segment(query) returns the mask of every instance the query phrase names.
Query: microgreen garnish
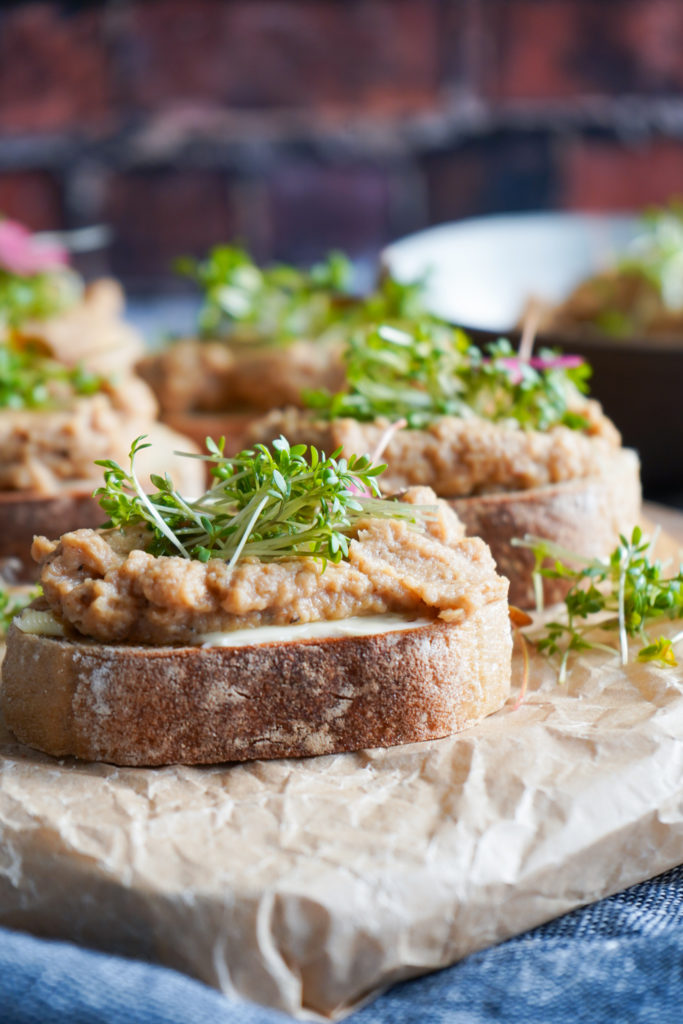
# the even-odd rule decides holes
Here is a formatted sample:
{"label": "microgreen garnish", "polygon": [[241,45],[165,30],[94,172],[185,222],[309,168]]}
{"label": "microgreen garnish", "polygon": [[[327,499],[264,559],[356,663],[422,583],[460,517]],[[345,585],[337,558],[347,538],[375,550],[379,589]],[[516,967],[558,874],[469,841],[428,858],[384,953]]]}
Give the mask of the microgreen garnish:
{"label": "microgreen garnish", "polygon": [[23,590],[13,592],[0,583],[0,638],[5,636],[14,618],[38,596],[42,593],[41,587],[37,587],[27,591]]}
{"label": "microgreen garnish", "polygon": [[336,304],[348,294],[350,264],[341,253],[332,253],[322,262],[305,271],[283,264],[261,269],[252,260],[244,249],[236,246],[216,246],[202,262],[185,257],[175,264],[179,272],[196,280],[204,291],[204,300],[199,317],[200,332],[207,337],[229,336],[232,340],[284,342],[296,337],[318,337],[336,317]]}
{"label": "microgreen garnish", "polygon": [[241,556],[268,560],[308,554],[335,563],[348,556],[349,538],[358,522],[366,517],[397,518],[420,525],[433,510],[379,498],[377,478],[386,467],[373,465],[367,456],[352,456],[346,461],[337,450],[330,457],[307,445],[290,446],[284,436],[273,442],[272,449],[260,444],[233,457],[224,456],[224,439],[217,443],[207,437],[207,455],[195,456],[209,462],[215,484],[197,500],[186,500],[178,493],[168,475],[150,477],[158,492],[146,496],[133,466],[138,453],[149,446],[143,435],[132,443],[128,473],[112,460],[99,460],[96,464],[104,467],[104,485],[95,492],[109,518],[108,527],[123,527],[144,522],[151,531],[149,550],[156,555],[177,555],[207,561],[211,558],[226,559],[232,566]]}
{"label": "microgreen garnish", "polygon": [[0,345],[0,408],[19,409],[47,409],[59,407],[75,395],[92,395],[103,386],[103,379],[79,367],[68,367],[52,359],[37,347],[29,345],[23,347],[11,342]]}
{"label": "microgreen garnish", "polygon": [[675,200],[662,207],[654,207],[644,213],[641,219],[641,230],[611,268],[580,285],[563,309],[570,323],[590,322],[603,333],[616,337],[625,337],[648,331],[659,323],[658,331],[662,328],[661,317],[668,312],[679,313],[683,310],[683,201]]}
{"label": "microgreen garnish", "polygon": [[348,416],[361,420],[371,420],[383,415],[392,419],[405,418],[410,426],[419,426],[439,415],[448,413],[463,414],[462,383],[458,375],[463,366],[468,345],[464,333],[428,323],[418,325],[410,332],[388,325],[359,330],[351,335],[345,355],[347,389],[332,396],[326,391],[309,392],[303,396],[306,404],[321,411],[330,418]]}
{"label": "microgreen garnish", "polygon": [[[513,542],[518,546],[530,548],[535,557],[534,579],[539,584],[543,578],[566,580],[571,585],[565,598],[566,621],[549,621],[542,636],[534,638],[537,648],[546,654],[560,656],[559,680],[565,682],[570,655],[594,648],[618,654],[623,665],[629,658],[629,638],[637,638],[642,645],[637,654],[638,661],[652,661],[664,666],[675,666],[674,645],[683,638],[683,631],[671,638],[661,636],[652,640],[647,629],[658,623],[683,617],[683,567],[672,577],[664,577],[662,562],[649,560],[651,542],[644,539],[640,527],[635,527],[629,539],[622,535],[617,546],[607,559],[587,558],[566,550],[550,541],[530,536]],[[542,609],[542,587],[536,588],[538,606]]]}
{"label": "microgreen garnish", "polygon": [[79,277],[67,267],[67,253],[61,246],[37,235],[32,235],[28,229],[16,221],[0,217],[0,329],[21,327],[26,321],[45,319],[66,309],[76,301],[80,295],[82,286]]}
{"label": "microgreen garnish", "polygon": [[352,311],[349,321],[351,326],[359,326],[386,323],[398,325],[417,321],[431,320],[436,323],[436,319],[428,315],[425,305],[425,279],[420,279],[410,282],[400,282],[386,274],[380,280],[375,290],[363,297]]}
{"label": "microgreen garnish", "polygon": [[330,418],[348,416],[362,421],[384,416],[394,419],[403,416],[411,427],[422,427],[441,415],[479,416],[495,421],[511,419],[528,428],[544,430],[558,423],[580,430],[588,426],[584,418],[571,410],[569,401],[585,390],[590,368],[577,357],[560,357],[545,349],[531,361],[520,360],[508,340],[501,339],[487,348],[485,353],[471,344],[463,331],[429,320],[418,322],[409,332],[389,324],[352,333],[345,357],[347,389],[333,396],[324,390],[304,394],[305,403]]}
{"label": "microgreen garnish", "polygon": [[26,276],[16,274],[0,268],[0,328],[19,328],[28,321],[47,319],[60,313],[72,306],[78,299],[81,293],[80,283],[71,271],[65,270],[52,273],[42,273]]}
{"label": "microgreen garnish", "polygon": [[305,271],[283,263],[260,269],[243,248],[235,246],[216,246],[202,262],[185,257],[175,264],[179,272],[194,279],[204,291],[204,299],[199,316],[199,328],[203,337],[212,338],[224,337],[235,343],[254,342],[278,345],[300,338],[315,340],[346,335],[353,327],[382,322],[396,323],[428,317],[423,303],[424,281],[402,283],[387,275],[383,276],[374,290],[363,297],[354,296],[350,290],[352,266],[342,253],[332,252],[322,261]]}
{"label": "microgreen garnish", "polygon": [[668,309],[679,310],[683,307],[683,201],[674,199],[668,205],[647,210],[642,217],[642,232],[631,243],[627,253],[618,265],[621,272],[642,274],[657,290],[664,304]]}

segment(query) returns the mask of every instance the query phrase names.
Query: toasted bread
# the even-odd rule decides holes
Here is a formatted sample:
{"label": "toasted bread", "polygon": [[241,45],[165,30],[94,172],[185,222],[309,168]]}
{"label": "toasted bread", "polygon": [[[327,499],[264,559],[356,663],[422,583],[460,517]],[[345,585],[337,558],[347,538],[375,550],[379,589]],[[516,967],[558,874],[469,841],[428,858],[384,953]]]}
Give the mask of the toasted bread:
{"label": "toasted bread", "polygon": [[[484,539],[490,547],[500,573],[510,580],[509,602],[522,608],[531,608],[535,604],[532,577],[535,556],[529,549],[513,546],[512,540],[529,534],[548,539],[568,550],[587,556],[606,557],[618,542],[620,533],[629,533],[641,516],[641,496],[638,458],[632,450],[622,449],[615,452],[612,467],[600,477],[587,477],[523,491],[492,493],[446,500],[466,526],[467,533]],[[545,579],[543,585],[545,604],[561,601],[570,585],[564,580]]]}
{"label": "toasted bread", "polygon": [[151,647],[100,644],[31,634],[11,626],[3,668],[1,704],[6,723],[19,740],[55,756],[67,755],[125,765],[196,764],[262,758],[309,756],[441,738],[466,727],[501,707],[509,694],[511,643],[506,600],[499,598],[453,623],[439,620],[391,632],[241,646]]}

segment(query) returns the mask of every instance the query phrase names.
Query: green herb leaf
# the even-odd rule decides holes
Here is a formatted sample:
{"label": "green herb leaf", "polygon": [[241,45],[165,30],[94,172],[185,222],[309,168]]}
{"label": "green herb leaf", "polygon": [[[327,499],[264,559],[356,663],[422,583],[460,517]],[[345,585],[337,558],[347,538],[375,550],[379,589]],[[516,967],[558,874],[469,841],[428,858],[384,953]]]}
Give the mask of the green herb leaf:
{"label": "green herb leaf", "polygon": [[659,663],[666,667],[676,667],[678,663],[676,660],[671,639],[660,636],[655,642],[644,647],[639,651],[637,657],[640,662],[654,661]]}

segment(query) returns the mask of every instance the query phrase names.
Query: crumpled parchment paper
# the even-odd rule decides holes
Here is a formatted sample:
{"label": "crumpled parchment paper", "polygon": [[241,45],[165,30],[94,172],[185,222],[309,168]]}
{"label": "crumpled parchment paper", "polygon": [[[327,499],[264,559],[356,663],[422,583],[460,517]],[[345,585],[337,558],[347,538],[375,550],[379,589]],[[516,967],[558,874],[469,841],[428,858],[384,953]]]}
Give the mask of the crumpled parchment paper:
{"label": "crumpled parchment paper", "polygon": [[444,966],[469,953],[683,862],[683,671],[636,664],[625,667],[601,652],[574,663],[566,687],[557,686],[555,665],[534,654],[526,700],[515,710],[521,673],[519,653],[515,657],[513,695],[505,708],[475,728],[438,742],[311,759],[196,768],[130,769],[49,758],[22,746],[0,728],[0,920],[2,924],[160,961],[233,994],[277,1007],[303,1018],[340,1017],[393,981]]}

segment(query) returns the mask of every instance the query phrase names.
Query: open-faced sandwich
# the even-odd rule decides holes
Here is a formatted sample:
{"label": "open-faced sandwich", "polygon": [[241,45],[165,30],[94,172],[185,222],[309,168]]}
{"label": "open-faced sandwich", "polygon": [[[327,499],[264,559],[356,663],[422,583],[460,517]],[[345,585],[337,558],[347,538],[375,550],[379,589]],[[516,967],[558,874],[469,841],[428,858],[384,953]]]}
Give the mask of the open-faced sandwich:
{"label": "open-faced sandwich", "polygon": [[12,334],[0,343],[0,574],[12,580],[31,579],[36,571],[29,552],[34,533],[62,532],[80,525],[98,525],[102,513],[91,493],[101,478],[92,461],[97,458],[126,459],[131,432],[148,432],[163,453],[167,464],[177,471],[182,486],[190,493],[198,493],[204,485],[200,465],[175,457],[174,449],[188,447],[188,440],[155,421],[157,406],[146,384],[128,372],[110,379],[77,366],[72,368],[55,360],[46,350],[43,343]]}
{"label": "open-faced sandwich", "polygon": [[62,246],[33,235],[23,225],[8,219],[0,219],[0,343],[10,341],[23,345],[38,343],[62,363],[71,366],[79,365],[100,373],[120,372],[131,368],[145,348],[139,335],[123,318],[123,293],[117,282],[111,279],[100,279],[86,285],[80,276],[69,264],[69,253]]}
{"label": "open-faced sandwich", "polygon": [[188,447],[188,440],[156,422],[157,404],[147,385],[131,369],[143,350],[141,339],[122,319],[122,295],[117,283],[103,280],[87,287],[70,266],[65,249],[31,234],[15,221],[0,220],[0,576],[20,581],[35,574],[29,551],[34,533],[61,532],[79,525],[97,525],[102,515],[92,493],[100,478],[92,463],[98,458],[125,459],[130,435],[147,432],[166,453],[166,463],[182,475],[178,481],[189,493],[198,493],[203,484],[198,466],[176,459],[172,449]]}
{"label": "open-faced sandwich", "polygon": [[318,388],[339,389],[345,380],[340,354],[351,326],[380,319],[390,322],[412,315],[420,305],[420,288],[385,278],[373,293],[360,299],[350,293],[351,266],[339,252],[305,271],[283,264],[259,269],[241,247],[217,246],[202,262],[182,261],[181,268],[198,282],[204,292],[196,338],[180,339],[139,361],[138,371],[155,392],[164,421],[201,444],[206,436],[225,436],[228,451],[238,451],[253,420],[273,408],[300,404],[303,391]]}
{"label": "open-faced sandwich", "polygon": [[556,306],[545,306],[533,300],[538,313],[538,328],[545,332],[569,334],[608,335],[616,337],[658,337],[683,334],[683,203],[673,202],[669,206],[652,210],[643,217],[642,231],[610,266],[578,284],[565,301]]}
{"label": "open-faced sandwich", "polygon": [[57,756],[68,755],[129,765],[195,763],[322,754],[443,737],[500,708],[509,693],[511,650],[506,581],[497,574],[490,553],[482,540],[463,538],[463,527],[451,510],[426,488],[410,489],[397,499],[379,499],[376,481],[380,470],[365,457],[344,460],[290,445],[281,437],[270,450],[261,445],[229,459],[212,443],[213,487],[196,501],[182,498],[168,477],[156,477],[159,493],[145,497],[135,477],[134,459],[141,444],[134,443],[129,473],[110,461],[99,498],[111,521],[104,530],[79,529],[53,541],[39,536],[33,546],[44,597],[23,612],[10,629],[3,667],[1,705],[6,723],[21,741]]}
{"label": "open-faced sandwich", "polygon": [[[342,449],[345,455],[381,449],[388,467],[382,485],[393,491],[413,486],[428,486],[452,505],[472,535],[482,536],[490,546],[500,571],[511,580],[510,601],[523,608],[534,602],[531,552],[511,544],[526,534],[546,537],[565,547],[599,557],[610,553],[620,534],[630,530],[639,518],[641,496],[637,455],[621,447],[619,433],[597,403],[584,395],[588,367],[579,359],[542,350],[537,357],[521,358],[503,339],[484,352],[471,345],[464,333],[434,322],[426,322],[409,332],[385,325],[352,334],[346,357],[347,388],[334,395],[323,392],[307,396],[311,410],[290,409],[271,413],[253,427],[264,438],[284,432],[294,441]],[[561,580],[547,580],[546,601],[559,600],[565,591]]]}

